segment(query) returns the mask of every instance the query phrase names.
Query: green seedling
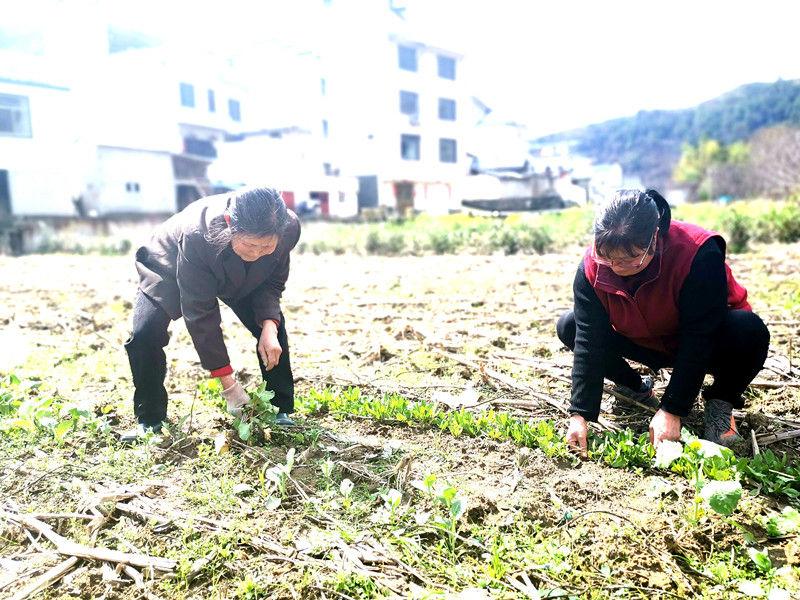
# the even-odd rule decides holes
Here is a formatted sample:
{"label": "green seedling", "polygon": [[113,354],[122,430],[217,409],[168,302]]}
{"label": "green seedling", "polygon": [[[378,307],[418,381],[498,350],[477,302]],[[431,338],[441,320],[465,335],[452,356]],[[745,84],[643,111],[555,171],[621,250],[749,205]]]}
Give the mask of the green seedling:
{"label": "green seedling", "polygon": [[380,495],[389,511],[389,519],[391,523],[395,523],[401,506],[402,498],[402,493],[395,489],[391,489],[385,494]]}
{"label": "green seedling", "polygon": [[264,430],[269,429],[274,421],[275,417],[275,412],[271,402],[275,395],[274,392],[266,389],[266,383],[262,382],[256,390],[249,393],[250,397],[250,401],[242,410],[242,414],[234,420],[234,427],[242,441],[247,442],[251,440],[256,433],[262,438]]}
{"label": "green seedling", "polygon": [[459,495],[455,487],[450,486],[446,486],[440,491],[437,497],[437,501],[444,509],[444,515],[432,521],[433,525],[445,533],[447,546],[455,560],[458,522],[461,517],[465,514],[467,505],[466,499]]}
{"label": "green seedling", "polygon": [[325,480],[326,490],[329,489],[332,484],[332,476],[335,464],[330,458],[328,458],[320,464],[320,469]]}
{"label": "green seedling", "polygon": [[763,524],[768,536],[775,538],[793,534],[800,531],[800,513],[797,509],[788,506],[783,509],[781,513],[771,515]]}
{"label": "green seedling", "polygon": [[349,509],[351,505],[351,499],[350,497],[353,490],[354,486],[353,482],[349,479],[345,477],[340,484],[339,491],[343,498],[343,505],[345,509]]}
{"label": "green seedling", "polygon": [[284,499],[287,494],[287,484],[294,464],[295,452],[295,448],[290,448],[287,453],[285,463],[263,468],[260,474],[260,481],[263,488],[271,495],[276,491],[279,499]]}
{"label": "green seedling", "polygon": [[[566,457],[570,455],[562,435],[551,420],[523,421],[508,414],[491,410],[478,414],[462,409],[458,411],[442,411],[434,404],[421,401],[411,401],[396,394],[388,394],[378,397],[362,396],[358,388],[349,388],[337,393],[331,390],[312,390],[303,402],[307,410],[329,412],[339,418],[354,415],[419,427],[434,427],[454,435],[484,436],[499,441],[511,440],[518,445],[539,449],[549,457]],[[699,519],[702,503],[699,493],[705,480],[727,481],[736,480],[753,484],[763,493],[772,496],[785,496],[791,500],[800,501],[800,466],[767,450],[752,459],[744,458],[737,459],[728,449],[702,456],[697,455],[706,443],[702,440],[689,441],[698,447],[687,450],[679,458],[666,461],[671,471],[686,476],[694,483],[697,494],[693,518]],[[630,429],[619,432],[605,432],[590,435],[589,457],[616,468],[646,469],[655,466],[663,467],[663,459],[659,461],[647,434],[636,435]]]}

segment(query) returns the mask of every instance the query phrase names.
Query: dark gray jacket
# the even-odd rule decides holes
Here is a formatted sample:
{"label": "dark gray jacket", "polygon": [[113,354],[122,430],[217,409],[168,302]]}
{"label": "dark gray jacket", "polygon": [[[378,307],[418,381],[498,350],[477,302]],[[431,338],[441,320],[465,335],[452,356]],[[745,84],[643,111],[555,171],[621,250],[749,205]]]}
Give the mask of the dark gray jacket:
{"label": "dark gray jacket", "polygon": [[221,321],[218,298],[230,304],[250,296],[257,323],[270,319],[279,321],[281,317],[280,299],[288,277],[290,265],[290,253],[300,237],[300,225],[296,215],[289,210],[290,222],[274,253],[263,257],[245,267],[245,262],[228,246],[221,253],[204,239],[210,222],[215,217],[223,214],[233,198],[229,193],[199,199],[160,225],[146,245],[136,251],[136,267],[140,277],[139,288],[161,306],[173,320],[183,317],[203,367],[209,370],[214,370],[230,364],[220,325]]}

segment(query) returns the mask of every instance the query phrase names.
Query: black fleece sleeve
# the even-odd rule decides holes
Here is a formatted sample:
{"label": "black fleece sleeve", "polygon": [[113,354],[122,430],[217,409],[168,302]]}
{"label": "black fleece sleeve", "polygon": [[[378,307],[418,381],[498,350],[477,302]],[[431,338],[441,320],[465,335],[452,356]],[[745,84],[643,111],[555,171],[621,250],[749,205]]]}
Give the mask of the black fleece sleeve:
{"label": "black fleece sleeve", "polygon": [[712,238],[703,244],[695,256],[689,273],[679,293],[679,346],[670,381],[662,397],[661,408],[670,413],[682,417],[687,416],[697,396],[706,373],[712,349],[714,334],[722,324],[727,310],[727,282],[724,264],[724,254],[716,238]]}
{"label": "black fleece sleeve", "polygon": [[588,280],[582,262],[576,273],[573,286],[574,298],[574,313],[576,329],[572,378],[572,395],[569,410],[570,414],[580,414],[587,420],[596,421],[599,416],[602,396],[604,375],[603,359],[611,330],[610,322],[606,311]]}

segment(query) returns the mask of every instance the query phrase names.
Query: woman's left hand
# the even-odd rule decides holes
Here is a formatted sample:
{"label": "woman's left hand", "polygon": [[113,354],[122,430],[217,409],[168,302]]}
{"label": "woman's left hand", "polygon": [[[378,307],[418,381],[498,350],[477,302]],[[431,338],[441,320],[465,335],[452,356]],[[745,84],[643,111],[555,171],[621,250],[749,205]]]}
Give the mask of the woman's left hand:
{"label": "woman's left hand", "polygon": [[258,344],[258,353],[267,370],[270,370],[278,364],[282,351],[280,344],[277,337],[277,326],[274,321],[266,321],[263,326],[260,338]]}
{"label": "woman's left hand", "polygon": [[657,447],[661,441],[667,440],[672,441],[676,441],[680,439],[681,425],[681,418],[663,410],[659,409],[652,419],[649,427],[650,443]]}

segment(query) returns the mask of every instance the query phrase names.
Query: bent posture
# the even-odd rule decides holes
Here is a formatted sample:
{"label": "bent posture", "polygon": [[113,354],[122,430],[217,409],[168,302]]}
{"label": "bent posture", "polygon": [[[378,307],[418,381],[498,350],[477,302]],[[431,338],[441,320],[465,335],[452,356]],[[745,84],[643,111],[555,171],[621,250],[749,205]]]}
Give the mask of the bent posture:
{"label": "bent posture", "polygon": [[124,438],[134,438],[149,430],[158,431],[167,417],[166,360],[164,349],[169,339],[168,328],[170,321],[183,317],[203,367],[220,380],[229,411],[237,415],[248,400],[247,394],[235,378],[223,337],[218,299],[226,303],[257,340],[257,353],[262,375],[275,395],[272,402],[278,407],[278,424],[292,424],[288,416],[293,410],[294,390],[285,322],[279,302],[289,274],[290,253],[300,237],[300,226],[296,215],[287,209],[280,195],[274,189],[258,188],[238,193],[223,194],[200,199],[159,226],[149,243],[136,250],[136,265],[139,275],[139,286],[133,312],[133,332],[125,345],[131,368],[134,387],[134,411],[139,427]]}
{"label": "bent posture", "polygon": [[[561,316],[556,329],[561,342],[574,351],[573,384],[567,442],[575,449],[586,452],[587,421],[595,421],[599,416],[604,377],[615,383],[618,391],[658,409],[649,426],[652,443],[680,438],[681,419],[687,416],[697,396],[706,373],[713,374],[714,384],[704,390],[705,414],[704,438],[731,447],[741,442],[731,410],[743,406],[742,393],[763,366],[768,351],[769,333],[761,319],[751,311],[746,290],[738,284],[725,260],[726,243],[720,235],[688,223],[672,220],[669,205],[657,191],[619,190],[601,210],[594,224],[594,241],[583,257],[574,280],[574,310]],[[672,375],[659,403],[654,396],[652,378],[642,378],[625,359],[641,363],[654,370],[672,366]]]}

